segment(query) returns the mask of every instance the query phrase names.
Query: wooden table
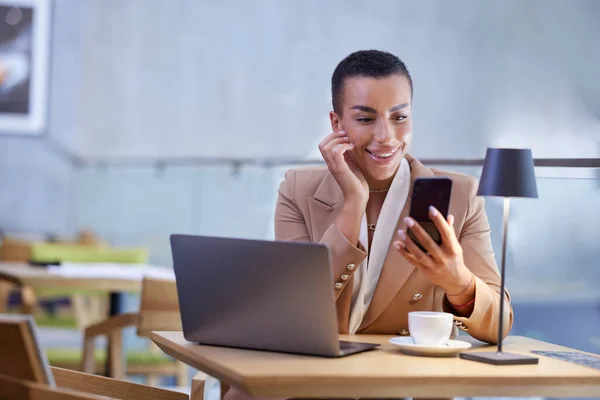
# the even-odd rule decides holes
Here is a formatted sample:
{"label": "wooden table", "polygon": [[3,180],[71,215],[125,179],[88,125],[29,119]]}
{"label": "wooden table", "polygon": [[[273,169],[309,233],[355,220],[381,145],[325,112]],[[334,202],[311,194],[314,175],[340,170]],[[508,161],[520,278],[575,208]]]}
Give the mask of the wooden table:
{"label": "wooden table", "polygon": [[[461,359],[457,357],[445,358],[416,357],[403,354],[387,343],[390,336],[378,335],[340,336],[340,340],[351,340],[380,343],[382,347],[375,351],[334,359],[198,345],[185,341],[182,332],[153,332],[152,339],[165,353],[227,384],[255,396],[265,397],[350,398],[492,396],[600,397],[600,370],[590,368],[541,356],[538,365],[494,366]],[[523,337],[508,337],[504,343],[504,351],[528,354],[533,350],[575,351],[567,348]],[[475,344],[469,351],[494,351],[496,347],[482,344],[468,337],[462,338]]]}

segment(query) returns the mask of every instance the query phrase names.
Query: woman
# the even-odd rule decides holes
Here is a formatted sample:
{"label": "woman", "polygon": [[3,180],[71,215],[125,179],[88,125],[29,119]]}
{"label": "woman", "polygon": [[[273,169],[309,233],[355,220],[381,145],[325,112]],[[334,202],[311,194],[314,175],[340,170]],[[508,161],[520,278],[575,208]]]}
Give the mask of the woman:
{"label": "woman", "polygon": [[[491,343],[497,343],[500,297],[500,280],[491,245],[490,230],[482,199],[476,196],[477,183],[474,178],[460,174],[426,168],[408,153],[412,136],[412,81],[404,64],[394,55],[379,51],[360,51],[350,55],[337,66],[332,78],[333,111],[329,114],[333,131],[318,146],[328,167],[308,168],[288,171],[280,187],[275,216],[275,239],[325,243],[330,249],[334,276],[339,333],[372,333],[408,335],[408,311],[443,311],[455,314],[455,324],[477,339]],[[407,217],[410,204],[410,191],[415,177],[447,176],[453,181],[450,215],[446,221],[437,210],[430,208],[430,216],[441,233],[443,245],[437,245],[418,223]],[[504,336],[511,330],[513,316],[508,293],[505,294]],[[407,228],[411,230],[428,251],[421,251],[406,233]]]}
{"label": "woman", "polygon": [[[411,125],[412,81],[403,63],[394,55],[378,51],[360,51],[350,55],[337,66],[332,78],[333,110],[330,115],[333,132],[318,145],[328,167],[290,170],[281,184],[275,214],[275,239],[324,243],[329,246],[334,274],[338,324],[340,333],[372,333],[408,335],[408,311],[446,311],[454,314],[457,326],[483,342],[497,342],[500,282],[490,242],[490,231],[482,199],[476,197],[477,183],[475,179],[464,175],[428,169],[407,153],[412,137]],[[407,217],[410,204],[410,190],[415,177],[447,176],[454,181],[448,221],[432,208],[430,214],[442,236],[443,246],[437,246],[420,226]],[[505,297],[504,336],[512,327],[512,311],[507,292]],[[226,400],[253,399],[236,389],[229,389]],[[406,234],[408,226],[429,252],[423,253]]]}

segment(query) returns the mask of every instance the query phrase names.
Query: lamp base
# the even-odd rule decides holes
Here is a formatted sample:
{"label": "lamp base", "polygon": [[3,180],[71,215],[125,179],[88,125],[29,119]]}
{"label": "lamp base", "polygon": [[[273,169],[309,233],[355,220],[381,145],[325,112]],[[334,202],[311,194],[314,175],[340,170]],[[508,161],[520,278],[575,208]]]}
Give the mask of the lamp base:
{"label": "lamp base", "polygon": [[462,359],[480,362],[495,365],[519,365],[538,364],[539,359],[535,357],[512,353],[502,352],[466,352],[464,353],[460,353],[460,358]]}

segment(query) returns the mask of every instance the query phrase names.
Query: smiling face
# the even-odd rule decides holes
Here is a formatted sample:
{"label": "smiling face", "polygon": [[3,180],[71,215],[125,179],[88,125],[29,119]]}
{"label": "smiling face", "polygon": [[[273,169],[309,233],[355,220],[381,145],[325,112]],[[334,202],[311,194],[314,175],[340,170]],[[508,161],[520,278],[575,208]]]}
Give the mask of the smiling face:
{"label": "smiling face", "polygon": [[348,78],[344,81],[339,114],[333,111],[329,114],[334,131],[345,131],[351,142],[355,144],[354,149],[349,154],[363,173],[371,189],[388,188],[399,166],[401,160],[407,153],[412,137],[412,129],[411,112],[412,94],[411,87],[407,78],[399,73],[384,77],[377,78],[367,77],[358,77]]}

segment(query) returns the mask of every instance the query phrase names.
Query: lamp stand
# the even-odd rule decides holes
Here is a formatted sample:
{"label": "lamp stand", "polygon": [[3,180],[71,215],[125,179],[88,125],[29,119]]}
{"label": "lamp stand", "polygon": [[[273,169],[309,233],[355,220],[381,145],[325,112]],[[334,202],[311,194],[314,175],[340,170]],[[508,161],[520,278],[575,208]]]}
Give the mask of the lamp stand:
{"label": "lamp stand", "polygon": [[503,211],[503,230],[502,253],[501,267],[500,306],[500,313],[498,327],[498,343],[496,352],[465,352],[460,354],[460,358],[473,361],[496,365],[511,365],[534,364],[538,364],[538,358],[530,356],[512,353],[503,352],[502,348],[504,304],[505,282],[505,266],[507,238],[508,224],[510,209],[510,198],[505,196]]}

